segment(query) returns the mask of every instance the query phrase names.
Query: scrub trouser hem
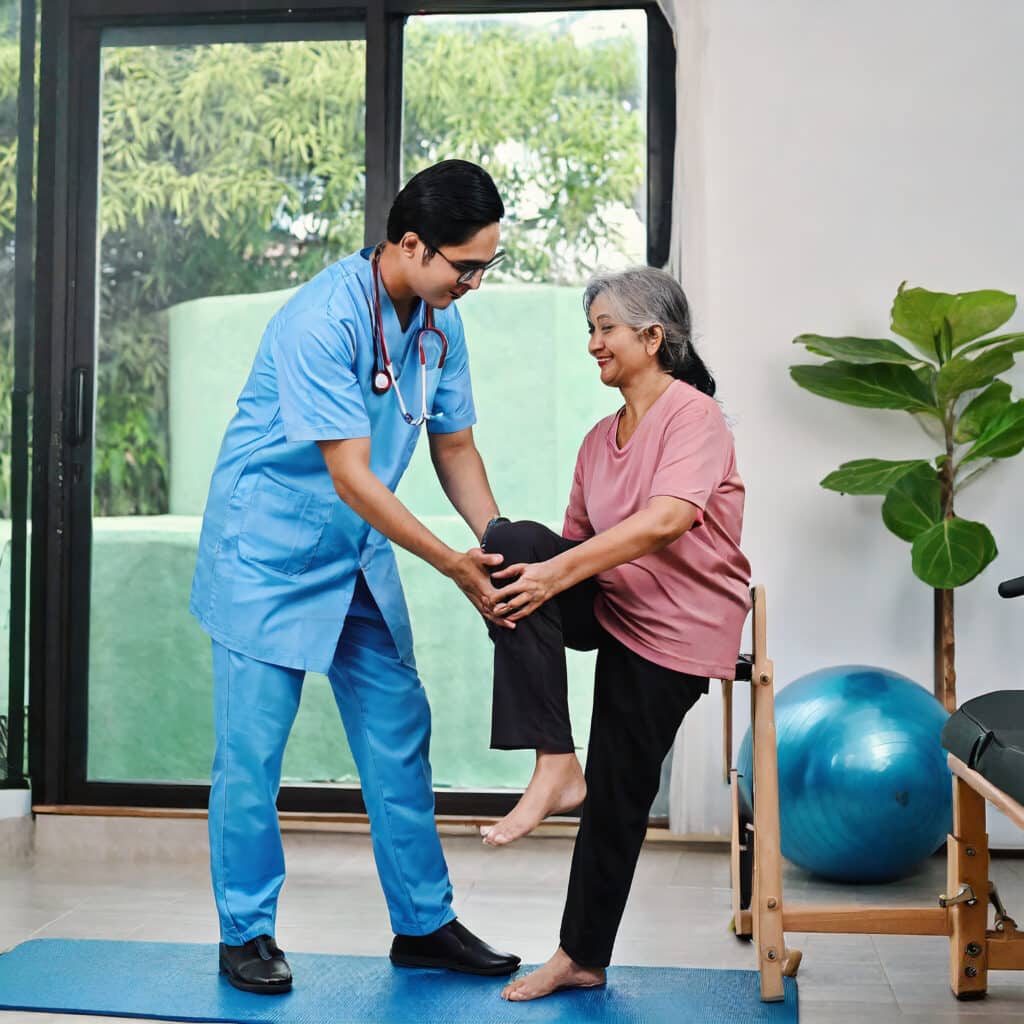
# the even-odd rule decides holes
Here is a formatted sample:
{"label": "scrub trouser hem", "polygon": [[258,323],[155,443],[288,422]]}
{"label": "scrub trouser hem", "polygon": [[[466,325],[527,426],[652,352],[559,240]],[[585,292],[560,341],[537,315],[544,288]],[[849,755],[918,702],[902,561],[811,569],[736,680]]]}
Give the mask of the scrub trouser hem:
{"label": "scrub trouser hem", "polygon": [[275,938],[275,923],[272,921],[265,921],[254,924],[241,934],[237,942],[222,934],[220,941],[226,945],[240,946],[249,942],[261,935],[268,935]]}
{"label": "scrub trouser hem", "polygon": [[445,913],[439,918],[436,924],[426,925],[417,925],[415,930],[395,930],[393,925],[393,933],[397,935],[402,935],[414,937],[421,937],[429,935],[448,924],[457,918],[456,913],[449,907]]}

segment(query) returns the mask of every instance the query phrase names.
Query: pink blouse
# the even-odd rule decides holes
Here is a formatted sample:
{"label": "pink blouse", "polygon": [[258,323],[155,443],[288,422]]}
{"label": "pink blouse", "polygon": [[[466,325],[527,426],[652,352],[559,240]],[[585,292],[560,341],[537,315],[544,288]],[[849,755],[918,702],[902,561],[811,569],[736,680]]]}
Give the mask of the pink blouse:
{"label": "pink blouse", "polygon": [[596,618],[609,633],[644,659],[677,671],[715,678],[733,678],[743,625],[749,609],[750,564],[739,548],[745,488],[737,472],[732,435],[715,400],[680,380],[675,380],[644,415],[632,437],[619,449],[616,439],[619,412],[602,420],[586,435],[579,452],[562,533],[566,538],[582,540],[614,526],[647,506],[651,498],[664,494],[687,501],[698,509],[694,527],[664,548],[597,575],[600,591],[595,607]]}

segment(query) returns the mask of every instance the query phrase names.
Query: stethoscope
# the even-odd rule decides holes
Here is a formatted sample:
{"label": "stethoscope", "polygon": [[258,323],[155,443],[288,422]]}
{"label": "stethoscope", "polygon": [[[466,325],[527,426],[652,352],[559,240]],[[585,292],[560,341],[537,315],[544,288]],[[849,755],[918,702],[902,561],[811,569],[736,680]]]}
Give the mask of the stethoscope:
{"label": "stethoscope", "polygon": [[374,299],[374,307],[372,315],[372,334],[374,354],[374,366],[371,384],[373,392],[380,396],[393,388],[403,419],[411,426],[418,427],[428,420],[441,417],[442,413],[428,413],[427,406],[426,350],[423,336],[431,334],[436,335],[440,343],[440,355],[437,366],[439,370],[443,368],[447,354],[448,344],[445,333],[434,325],[433,309],[425,304],[424,325],[418,330],[416,339],[420,368],[421,411],[419,417],[414,417],[407,409],[397,379],[385,339],[380,294],[380,281],[379,262],[382,246],[378,245],[371,256],[371,271]]}

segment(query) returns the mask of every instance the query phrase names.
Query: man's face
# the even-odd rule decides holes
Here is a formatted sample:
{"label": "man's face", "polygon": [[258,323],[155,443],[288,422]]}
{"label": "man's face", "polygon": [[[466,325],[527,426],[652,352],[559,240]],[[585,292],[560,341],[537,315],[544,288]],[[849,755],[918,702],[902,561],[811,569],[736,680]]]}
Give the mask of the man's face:
{"label": "man's face", "polygon": [[[484,268],[494,257],[497,251],[500,234],[499,224],[495,222],[481,229],[467,241],[459,245],[442,246],[426,260],[427,244],[420,238],[407,277],[415,292],[429,305],[438,309],[444,309],[467,292],[479,288],[484,275]],[[460,282],[460,277],[468,278]]]}

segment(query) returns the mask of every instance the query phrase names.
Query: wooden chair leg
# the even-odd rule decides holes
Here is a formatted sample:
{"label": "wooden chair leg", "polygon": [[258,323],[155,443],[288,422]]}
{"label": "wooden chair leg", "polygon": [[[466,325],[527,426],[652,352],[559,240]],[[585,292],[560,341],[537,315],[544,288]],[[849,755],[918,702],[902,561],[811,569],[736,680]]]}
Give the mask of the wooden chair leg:
{"label": "wooden chair leg", "polygon": [[761,979],[761,997],[763,1001],[781,1001],[784,997],[782,968],[788,957],[784,942],[783,916],[782,869],[780,838],[777,754],[772,685],[772,668],[770,660],[755,664],[752,684],[753,708],[754,872],[754,883],[751,907],[754,938],[757,949]]}
{"label": "wooden chair leg", "polygon": [[953,833],[947,837],[947,894],[950,928],[950,986],[955,996],[960,1000],[983,998],[987,989],[988,957],[987,925],[989,898],[989,859],[985,799],[963,780],[953,776]]}

